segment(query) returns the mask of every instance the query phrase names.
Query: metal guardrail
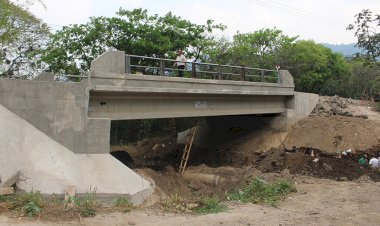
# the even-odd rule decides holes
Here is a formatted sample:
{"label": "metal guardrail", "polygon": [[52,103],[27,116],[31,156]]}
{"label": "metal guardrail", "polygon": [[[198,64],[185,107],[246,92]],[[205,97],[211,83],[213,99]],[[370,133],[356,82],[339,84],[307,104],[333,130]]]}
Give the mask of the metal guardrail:
{"label": "metal guardrail", "polygon": [[126,54],[125,57],[125,73],[130,74],[141,74],[161,76],[169,76],[174,77],[178,76],[178,72],[181,70],[186,77],[205,79],[232,80],[237,81],[263,82],[274,83],[279,83],[279,72],[276,70],[272,70],[239,66],[215,64],[211,63],[189,62],[185,62],[185,69],[173,68],[174,63],[179,61],[168,59],[143,56]]}
{"label": "metal guardrail", "polygon": [[61,74],[58,74],[54,75],[54,76],[53,80],[57,82],[64,82],[62,83],[71,82],[81,82],[82,79],[88,79],[88,76],[80,75],[73,75]]}

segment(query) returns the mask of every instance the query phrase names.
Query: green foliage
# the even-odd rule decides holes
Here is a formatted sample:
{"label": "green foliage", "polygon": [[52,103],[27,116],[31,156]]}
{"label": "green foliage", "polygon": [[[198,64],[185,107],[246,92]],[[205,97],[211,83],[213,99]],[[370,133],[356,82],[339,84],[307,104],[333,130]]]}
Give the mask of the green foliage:
{"label": "green foliage", "polygon": [[51,41],[48,47],[44,53],[43,60],[50,64],[50,70],[57,73],[81,74],[86,72],[89,68],[91,61],[107,50],[111,49],[123,51],[129,54],[168,58],[174,58],[176,49],[181,48],[185,49],[188,58],[193,56],[198,57],[204,47],[209,41],[211,32],[216,29],[224,29],[224,25],[214,23],[209,19],[205,25],[198,25],[174,15],[169,12],[165,16],[149,15],[147,11],[142,9],[126,10],[120,8],[116,17],[92,17],[87,24],[74,25],[68,26],[57,32],[51,37]]}
{"label": "green foliage", "polygon": [[196,212],[200,214],[206,214],[223,212],[227,210],[228,209],[227,206],[222,203],[221,202],[218,197],[214,196],[212,197],[203,197],[200,202],[200,206],[195,209],[195,213]]}
{"label": "green foliage", "polygon": [[0,202],[6,202],[8,200],[7,197],[8,196],[0,195]]}
{"label": "green foliage", "polygon": [[264,68],[273,69],[278,62],[280,53],[284,47],[289,45],[295,41],[297,37],[290,37],[283,35],[281,30],[275,29],[263,29],[249,33],[238,33],[233,37],[233,41],[231,42],[226,38],[214,39],[211,45],[206,48],[205,52],[208,61],[221,64],[225,64],[238,65],[250,67]]}
{"label": "green foliage", "polygon": [[286,48],[287,55],[283,54],[283,61],[282,68],[288,70],[294,78],[295,82],[295,90],[303,92],[310,92],[325,95],[329,94],[333,95],[337,94],[337,85],[329,86],[332,84],[341,84],[347,81],[351,70],[350,66],[341,54],[334,53],[328,48],[316,43],[312,41],[299,40]]}
{"label": "green foliage", "polygon": [[247,186],[242,189],[237,190],[231,193],[227,198],[231,200],[235,200],[243,202],[250,202],[256,204],[265,204],[273,206],[276,206],[278,200],[286,195],[291,192],[295,192],[296,191],[294,186],[291,182],[287,181],[279,181],[273,184],[267,184],[264,180],[257,177],[250,182]]}
{"label": "green foliage", "polygon": [[365,55],[369,61],[373,61],[375,62],[379,60],[380,56],[380,35],[379,31],[380,25],[380,14],[374,14],[368,9],[364,9],[356,15],[355,14],[356,20],[354,24],[350,24],[347,28],[349,30],[355,30],[355,35],[358,40],[356,46],[360,47],[366,51]]}
{"label": "green foliage", "polygon": [[17,206],[24,206],[32,202],[39,207],[43,207],[44,203],[42,196],[39,191],[29,191],[31,192],[20,193],[22,194],[17,194],[14,198],[14,204]]}
{"label": "green foliage", "polygon": [[32,192],[27,192],[10,196],[8,197],[6,201],[8,201],[12,203],[13,204],[13,208],[17,209],[21,209],[27,216],[33,216],[41,212],[44,206],[44,202],[42,196],[40,192],[30,191]]}
{"label": "green foliage", "polygon": [[122,212],[128,212],[132,211],[134,207],[133,204],[130,203],[126,197],[120,197],[115,200],[114,205],[115,207],[120,208],[124,211]]}
{"label": "green foliage", "polygon": [[24,212],[28,215],[27,216],[31,217],[41,212],[41,208],[34,202],[32,201],[28,203],[23,207]]}
{"label": "green foliage", "polygon": [[81,198],[75,198],[74,201],[75,205],[79,208],[81,215],[85,217],[95,216],[96,214],[96,207],[97,203],[96,198],[96,188],[92,189],[90,187],[90,191],[86,193],[85,197]]}
{"label": "green foliage", "polygon": [[28,0],[26,5],[16,4],[8,0],[1,0],[0,5],[0,77],[32,77],[40,73],[42,65],[37,63],[37,62],[40,57],[40,49],[45,46],[50,32],[48,26],[39,19],[34,16],[28,9],[28,3],[32,2]]}

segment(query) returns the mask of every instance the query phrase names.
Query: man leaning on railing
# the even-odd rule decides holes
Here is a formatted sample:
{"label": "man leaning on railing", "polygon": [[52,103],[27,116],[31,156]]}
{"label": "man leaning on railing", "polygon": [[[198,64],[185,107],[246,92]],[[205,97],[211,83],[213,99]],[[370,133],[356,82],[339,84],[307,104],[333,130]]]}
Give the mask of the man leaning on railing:
{"label": "man leaning on railing", "polygon": [[179,77],[183,77],[183,72],[185,68],[185,65],[187,60],[185,56],[184,56],[181,48],[179,48],[177,52],[177,55],[176,62],[174,62],[173,67],[177,66],[178,71],[179,75]]}

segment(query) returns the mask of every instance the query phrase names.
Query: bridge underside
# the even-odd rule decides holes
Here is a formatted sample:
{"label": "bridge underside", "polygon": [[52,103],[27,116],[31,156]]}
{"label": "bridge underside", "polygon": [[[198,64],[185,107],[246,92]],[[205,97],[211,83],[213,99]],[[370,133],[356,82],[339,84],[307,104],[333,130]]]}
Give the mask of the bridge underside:
{"label": "bridge underside", "polygon": [[174,95],[167,93],[116,92],[96,91],[90,91],[90,96],[88,114],[89,118],[108,118],[112,120],[124,120],[139,119],[160,118],[183,117],[192,117],[226,115],[270,114],[276,114],[285,112],[286,96],[278,96],[228,95],[196,94],[178,93]]}

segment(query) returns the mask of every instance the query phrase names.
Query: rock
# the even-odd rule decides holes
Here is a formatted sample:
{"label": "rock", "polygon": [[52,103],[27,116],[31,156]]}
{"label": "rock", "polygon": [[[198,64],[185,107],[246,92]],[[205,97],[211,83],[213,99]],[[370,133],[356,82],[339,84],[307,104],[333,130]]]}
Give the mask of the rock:
{"label": "rock", "polygon": [[281,171],[281,175],[289,175],[290,173],[289,169],[287,168]]}
{"label": "rock", "polygon": [[371,181],[370,177],[367,175],[363,175],[356,180],[356,181],[361,182],[367,182]]}
{"label": "rock", "polygon": [[348,178],[346,177],[339,177],[339,181],[348,181]]}

